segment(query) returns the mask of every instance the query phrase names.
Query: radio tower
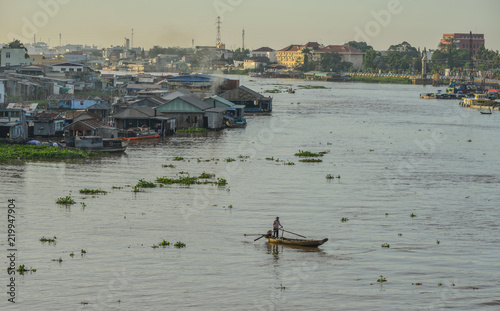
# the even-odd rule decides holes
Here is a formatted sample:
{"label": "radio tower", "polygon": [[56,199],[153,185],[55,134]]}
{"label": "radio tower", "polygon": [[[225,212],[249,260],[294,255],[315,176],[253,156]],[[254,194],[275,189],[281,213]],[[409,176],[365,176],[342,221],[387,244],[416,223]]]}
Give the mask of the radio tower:
{"label": "radio tower", "polygon": [[242,51],[246,50],[245,49],[245,40],[244,42],[245,38],[245,31],[243,28],[242,33]]}
{"label": "radio tower", "polygon": [[134,30],[132,27],[131,32],[131,47],[132,49],[134,45],[133,44],[133,40]]}
{"label": "radio tower", "polygon": [[216,46],[218,49],[222,48],[221,33],[221,20],[220,16],[218,16],[216,22],[216,28],[217,32],[216,41]]}

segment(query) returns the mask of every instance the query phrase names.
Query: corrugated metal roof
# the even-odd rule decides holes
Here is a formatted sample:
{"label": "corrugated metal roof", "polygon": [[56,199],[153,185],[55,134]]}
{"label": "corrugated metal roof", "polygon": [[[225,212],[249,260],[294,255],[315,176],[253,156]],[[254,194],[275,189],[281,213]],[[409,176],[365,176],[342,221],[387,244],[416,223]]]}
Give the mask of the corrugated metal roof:
{"label": "corrugated metal roof", "polygon": [[125,110],[113,116],[116,119],[143,119],[156,116],[155,115],[155,110],[147,106],[140,106],[136,107],[132,107]]}
{"label": "corrugated metal roof", "polygon": [[79,126],[79,125],[85,127],[92,129],[96,129],[107,125],[103,122],[99,120],[93,119],[85,119],[87,120],[82,120],[75,122],[72,123],[64,127],[64,129],[68,129],[70,130],[75,128]]}
{"label": "corrugated metal roof", "polygon": [[239,86],[239,87],[229,91],[219,96],[221,97],[228,100],[257,100],[266,99],[268,98],[244,86]]}
{"label": "corrugated metal roof", "polygon": [[34,113],[38,106],[38,103],[9,103],[7,106],[7,110],[23,110],[28,113]]}
{"label": "corrugated metal roof", "polygon": [[170,78],[166,78],[168,82],[183,82],[187,83],[198,82],[210,82],[214,80],[228,80],[226,79],[221,77],[210,75],[196,74],[192,74],[194,75],[182,75]]}

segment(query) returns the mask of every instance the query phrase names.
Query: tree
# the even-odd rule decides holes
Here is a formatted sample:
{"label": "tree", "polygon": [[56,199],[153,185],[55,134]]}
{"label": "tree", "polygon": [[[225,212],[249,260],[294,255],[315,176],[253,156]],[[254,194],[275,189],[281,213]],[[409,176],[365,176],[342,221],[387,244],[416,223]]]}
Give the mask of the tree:
{"label": "tree", "polygon": [[301,51],[302,53],[302,59],[297,61],[296,66],[295,64],[295,69],[305,72],[307,72],[313,70],[317,66],[316,62],[312,59],[311,51],[309,48],[305,48]]}
{"label": "tree", "polygon": [[422,66],[416,65],[419,60],[420,62],[420,54],[417,49],[411,46],[408,42],[405,41],[397,45],[392,45],[388,48],[389,54],[388,64],[393,71],[398,72],[403,72],[414,71]]}
{"label": "tree", "polygon": [[377,56],[377,52],[375,50],[371,49],[372,50],[369,50],[365,53],[363,61],[363,68],[366,70],[375,70],[376,68],[374,61]]}
{"label": "tree", "polygon": [[150,58],[154,58],[161,54],[167,54],[167,49],[156,45],[154,47],[149,50],[148,54]]}
{"label": "tree", "polygon": [[242,61],[250,55],[250,50],[248,49],[243,50],[240,48],[239,48],[233,51],[233,60],[240,61]]}
{"label": "tree", "polygon": [[369,45],[366,42],[350,41],[346,43],[343,44],[348,46],[353,47],[365,53],[370,50],[373,50],[373,47]]}

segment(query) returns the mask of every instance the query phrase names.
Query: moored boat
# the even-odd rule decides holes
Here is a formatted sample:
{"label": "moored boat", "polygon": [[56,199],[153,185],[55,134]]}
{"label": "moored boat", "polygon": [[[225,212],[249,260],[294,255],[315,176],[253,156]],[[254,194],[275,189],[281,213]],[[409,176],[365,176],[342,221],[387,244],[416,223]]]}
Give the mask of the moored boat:
{"label": "moored boat", "polygon": [[123,141],[119,139],[115,138],[103,138],[99,136],[74,136],[74,141],[71,139],[66,140],[65,148],[77,148],[82,150],[95,151],[107,152],[112,153],[121,153],[125,151],[128,145],[128,141]]}
{"label": "moored boat", "polygon": [[118,133],[119,138],[125,140],[131,140],[152,139],[157,138],[161,135],[159,133],[153,130],[147,129],[129,129],[129,130],[121,132]]}

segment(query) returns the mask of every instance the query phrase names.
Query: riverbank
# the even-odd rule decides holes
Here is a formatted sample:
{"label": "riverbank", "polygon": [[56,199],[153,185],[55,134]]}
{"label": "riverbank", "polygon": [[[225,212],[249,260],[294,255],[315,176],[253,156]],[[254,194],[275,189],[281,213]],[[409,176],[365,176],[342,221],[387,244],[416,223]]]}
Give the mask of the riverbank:
{"label": "riverbank", "polygon": [[351,81],[357,82],[368,83],[376,83],[397,84],[412,84],[412,80],[406,77],[401,77],[379,76],[351,76]]}

